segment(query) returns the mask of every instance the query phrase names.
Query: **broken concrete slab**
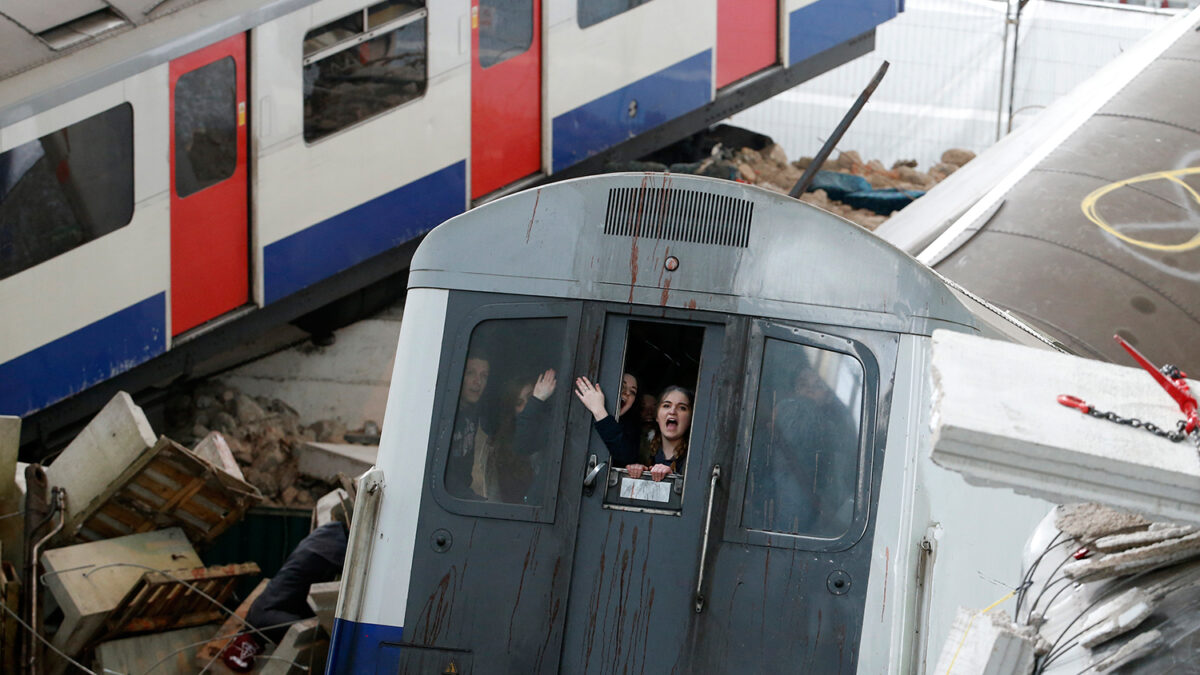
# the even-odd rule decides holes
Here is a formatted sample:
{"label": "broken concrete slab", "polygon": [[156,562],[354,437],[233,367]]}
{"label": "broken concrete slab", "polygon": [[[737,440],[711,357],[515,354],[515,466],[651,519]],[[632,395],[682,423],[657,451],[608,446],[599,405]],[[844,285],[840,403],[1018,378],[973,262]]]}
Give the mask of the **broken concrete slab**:
{"label": "broken concrete slab", "polygon": [[1117,510],[1101,504],[1091,503],[1064,504],[1055,509],[1055,527],[1086,545],[1102,537],[1145,530],[1153,523],[1137,514]]}
{"label": "broken concrete slab", "polygon": [[1079,636],[1079,643],[1091,650],[1101,644],[1136,627],[1152,613],[1155,605],[1152,598],[1142,589],[1135,587],[1089,612],[1083,623],[1083,627],[1091,627]]}
{"label": "broken concrete slab", "polygon": [[105,642],[96,647],[95,668],[102,673],[126,673],[131,675],[152,672],[170,673],[181,675],[196,675],[202,668],[194,663],[197,643],[213,635],[214,625],[205,625],[166,632],[156,633]]}
{"label": "broken concrete slab", "polygon": [[1103,553],[1112,553],[1150,545],[1164,541],[1184,537],[1196,531],[1194,527],[1188,526],[1171,526],[1164,528],[1152,528],[1142,531],[1111,535],[1097,539],[1092,546],[1096,551]]}
{"label": "broken concrete slab", "polygon": [[1035,637],[1030,629],[1017,627],[1004,612],[993,614],[959,608],[934,672],[949,675],[1026,675],[1033,672],[1035,653]]}
{"label": "broken concrete slab", "polygon": [[1133,574],[1184,561],[1193,558],[1200,557],[1200,531],[1186,536],[1119,552],[1070,562],[1063,566],[1062,572],[1067,578],[1084,581],[1095,581],[1125,575]]}
{"label": "broken concrete slab", "polygon": [[63,531],[62,541],[70,541],[83,522],[97,510],[111,494],[112,485],[128,472],[135,471],[151,459],[157,439],[144,413],[126,392],[118,392],[63,451],[46,470],[50,486],[65,488],[67,495],[67,516]]}
{"label": "broken concrete slab", "polygon": [[311,530],[334,521],[349,523],[353,508],[353,503],[345,488],[338,488],[319,498],[313,510],[313,517]]}
{"label": "broken concrete slab", "polygon": [[301,474],[322,480],[329,480],[340,473],[350,477],[358,476],[370,469],[375,463],[378,453],[378,446],[369,446],[354,444],[348,444],[309,442],[300,447],[296,452],[298,457],[298,468]]}
{"label": "broken concrete slab", "polygon": [[[163,530],[48,550],[41,556],[46,588],[63,613],[63,619],[52,641],[55,647],[72,656],[84,647],[103,626],[105,620],[143,576],[148,569],[176,569],[203,565],[184,532],[177,527]],[[52,658],[48,661],[53,667],[46,672],[61,673],[67,665],[62,659]]]}
{"label": "broken concrete slab", "polygon": [[309,672],[309,663],[311,652],[320,640],[321,634],[317,618],[313,617],[292,624],[260,672],[264,675],[290,675]]}
{"label": "broken concrete slab", "polygon": [[[1077,396],[1097,408],[1171,428],[1183,417],[1171,398],[1142,369],[1109,364],[1041,349],[945,331],[934,332],[931,367],[934,391],[932,404],[933,462],[962,474],[970,483],[1008,487],[1018,492],[1058,502],[1094,501],[1167,520],[1200,524],[1200,459],[1191,443],[1174,443],[1141,430],[1092,417],[1056,402],[1059,395]],[[1200,391],[1200,383],[1191,382],[1192,391]]]}
{"label": "broken concrete slab", "polygon": [[219,431],[212,431],[196,445],[192,452],[197,456],[238,479],[244,481],[244,476],[224,436]]}
{"label": "broken concrete slab", "polygon": [[332,634],[335,612],[341,585],[340,581],[327,582],[311,584],[307,600],[308,606],[313,610],[320,625],[328,634]]}

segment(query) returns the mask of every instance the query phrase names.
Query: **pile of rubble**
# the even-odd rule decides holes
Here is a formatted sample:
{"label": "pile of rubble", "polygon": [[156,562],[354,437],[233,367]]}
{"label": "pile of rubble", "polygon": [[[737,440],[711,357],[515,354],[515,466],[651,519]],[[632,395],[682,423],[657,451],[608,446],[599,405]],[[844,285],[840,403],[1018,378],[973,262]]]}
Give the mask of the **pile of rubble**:
{"label": "pile of rubble", "polygon": [[1097,503],[1061,505],[1049,516],[1032,539],[1045,544],[1035,555],[1018,590],[1013,616],[960,609],[940,657],[936,671],[970,675],[998,672],[1021,674],[1070,674],[1086,672],[1105,673],[1128,667],[1141,672],[1167,672],[1181,666],[1193,670],[1195,650],[1200,641],[1200,620],[1194,610],[1200,603],[1200,533],[1195,526],[1153,521]]}
{"label": "pile of rubble", "polygon": [[[257,505],[274,503],[310,504],[314,529],[335,519],[346,522],[354,484],[344,476],[374,462],[372,455],[345,459],[315,439],[344,440],[345,430],[327,422],[304,428],[293,411],[281,402],[257,400],[216,384],[204,384],[175,405],[175,419],[189,418],[189,432],[173,437],[156,435],[143,410],[123,391],[112,399],[65,449],[47,465],[18,463],[20,418],[0,418],[0,672],[52,675],[73,671],[131,674],[158,670],[171,673],[228,672],[219,657],[225,647],[247,628],[244,618],[266,579],[246,598],[238,598],[238,586],[249,588],[262,571],[254,561],[205,567],[199,554]],[[255,673],[300,673],[323,667],[339,585],[337,581],[312,586],[307,601],[316,616],[294,622]],[[274,488],[269,500],[259,486]],[[337,482],[347,489],[327,488]]]}
{"label": "pile of rubble", "polygon": [[[801,200],[836,214],[869,230],[874,230],[893,213],[919,197],[974,158],[976,153],[962,149],[951,149],[944,152],[939,162],[924,172],[917,170],[917,160],[899,160],[889,169],[878,158],[865,162],[857,151],[840,152],[835,159],[827,161]],[[708,176],[744,182],[785,194],[796,184],[814,159],[806,156],[790,163],[784,150],[768,137],[726,125],[719,125],[642,161],[610,166],[613,170],[664,171]],[[673,161],[681,154],[690,161]]]}
{"label": "pile of rubble", "polygon": [[170,435],[186,445],[198,443],[215,432],[227,446],[245,480],[261,492],[267,504],[292,508],[311,508],[321,496],[338,486],[336,475],[358,476],[373,464],[377,450],[379,429],[375,423],[367,422],[362,430],[352,432],[339,420],[320,420],[305,426],[296,411],[279,399],[249,396],[216,380],[199,383],[192,391],[178,394],[167,401],[166,412]]}

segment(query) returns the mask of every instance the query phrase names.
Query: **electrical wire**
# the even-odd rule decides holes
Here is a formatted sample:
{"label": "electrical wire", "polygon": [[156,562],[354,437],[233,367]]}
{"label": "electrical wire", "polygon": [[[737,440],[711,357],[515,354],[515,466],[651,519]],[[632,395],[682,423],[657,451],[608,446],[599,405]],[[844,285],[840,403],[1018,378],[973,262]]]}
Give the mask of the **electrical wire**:
{"label": "electrical wire", "polygon": [[[218,635],[208,639],[186,645],[175,650],[165,656],[145,670],[141,675],[146,675],[179,653],[195,647],[202,646],[217,640],[226,639],[226,644],[217,653],[218,657],[231,640],[243,633],[239,632],[225,635]],[[296,619],[296,620],[260,627],[259,630],[270,630],[292,625],[306,619]],[[255,658],[272,658],[287,661],[300,669],[308,670],[308,668],[297,663],[280,657],[259,655]]]}
{"label": "electrical wire", "polygon": [[1042,561],[1049,552],[1062,543],[1058,541],[1060,536],[1064,534],[1060,530],[1043,551],[1035,560],[1022,578],[1014,611],[1014,620],[1020,622],[1020,610],[1024,602],[1026,593],[1033,583],[1033,577],[1037,569]]}

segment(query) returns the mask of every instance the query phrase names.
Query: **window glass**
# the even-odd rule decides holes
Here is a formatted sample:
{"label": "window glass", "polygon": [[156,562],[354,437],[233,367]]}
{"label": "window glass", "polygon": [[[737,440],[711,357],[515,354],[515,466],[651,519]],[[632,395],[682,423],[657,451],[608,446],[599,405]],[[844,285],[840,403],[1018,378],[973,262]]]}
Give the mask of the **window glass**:
{"label": "window glass", "polygon": [[48,135],[0,153],[0,278],[8,277],[124,226],[130,222],[133,211],[133,113],[131,104],[125,103]]}
{"label": "window glass", "polygon": [[231,177],[236,169],[237,159],[236,65],[232,57],[226,57],[180,76],[175,86],[175,161],[176,193],[182,198]]}
{"label": "window glass", "polygon": [[388,0],[368,8],[368,28],[373,29],[424,7],[424,3],[410,0]]}
{"label": "window glass", "polygon": [[311,142],[384,112],[423,95],[426,88],[426,17],[419,18],[369,40],[361,41],[351,40],[344,49],[310,62],[306,61],[303,76],[304,115],[304,136],[306,141]]}
{"label": "window glass", "polygon": [[458,395],[445,474],[445,488],[450,495],[463,499],[514,504],[541,505],[551,473],[546,467],[551,453],[560,452],[563,430],[551,428],[552,411],[571,393],[567,363],[563,363],[567,320],[563,318],[486,320],[477,325],[472,332],[463,371],[455,383]]}
{"label": "window glass", "polygon": [[481,67],[486,68],[523,53],[528,50],[532,43],[533,25],[533,0],[479,0],[479,58]]}
{"label": "window glass", "polygon": [[578,22],[581,28],[585,28],[644,4],[651,0],[577,0],[577,6]]}
{"label": "window glass", "polygon": [[360,11],[309,31],[306,35],[304,41],[304,56],[309,56],[317,52],[358,36],[364,31],[363,13]]}
{"label": "window glass", "polygon": [[768,338],[765,344],[749,460],[749,475],[742,523],[749,529],[833,539],[845,533],[852,523],[859,451],[864,372],[859,361],[849,355],[799,344]]}

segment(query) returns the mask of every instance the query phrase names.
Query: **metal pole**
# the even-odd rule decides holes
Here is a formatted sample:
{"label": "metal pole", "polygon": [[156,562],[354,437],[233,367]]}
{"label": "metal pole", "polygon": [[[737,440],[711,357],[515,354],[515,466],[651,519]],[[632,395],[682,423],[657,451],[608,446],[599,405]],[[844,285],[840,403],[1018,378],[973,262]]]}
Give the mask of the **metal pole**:
{"label": "metal pole", "polygon": [[890,64],[885,59],[868,85],[848,111],[834,131],[789,193],[792,198],[797,198],[805,192],[814,179],[816,174],[827,159],[842,137],[880,83]]}

